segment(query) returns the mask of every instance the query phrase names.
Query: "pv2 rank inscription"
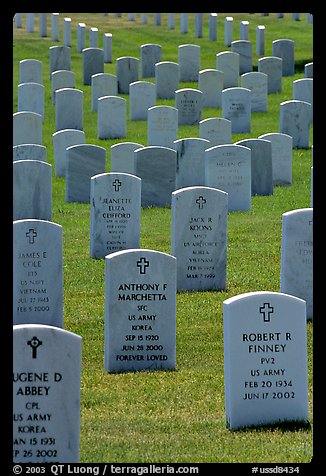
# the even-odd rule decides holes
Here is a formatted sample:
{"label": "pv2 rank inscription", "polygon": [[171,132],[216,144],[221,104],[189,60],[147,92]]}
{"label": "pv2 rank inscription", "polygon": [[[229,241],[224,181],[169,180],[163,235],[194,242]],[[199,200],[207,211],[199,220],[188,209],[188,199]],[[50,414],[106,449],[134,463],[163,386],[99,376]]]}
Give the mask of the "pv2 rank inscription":
{"label": "pv2 rank inscription", "polygon": [[292,389],[293,385],[291,377],[288,377],[286,368],[280,368],[276,365],[278,361],[277,354],[286,352],[287,342],[292,341],[292,337],[290,332],[268,332],[264,333],[242,333],[242,341],[248,343],[248,353],[259,354],[263,353],[268,354],[272,353],[276,356],[259,357],[258,363],[261,367],[251,369],[248,379],[244,381],[244,388],[246,391],[243,396],[243,400],[264,399],[290,399],[295,398],[295,393]]}

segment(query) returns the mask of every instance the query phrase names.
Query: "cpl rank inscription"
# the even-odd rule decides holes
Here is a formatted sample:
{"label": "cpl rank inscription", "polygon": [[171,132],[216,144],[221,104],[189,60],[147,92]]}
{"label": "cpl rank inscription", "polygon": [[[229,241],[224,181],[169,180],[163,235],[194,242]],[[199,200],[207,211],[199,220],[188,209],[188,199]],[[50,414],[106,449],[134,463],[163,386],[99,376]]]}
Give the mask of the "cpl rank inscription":
{"label": "cpl rank inscription", "polygon": [[[46,372],[22,371],[13,373],[14,395],[21,397],[28,397],[27,401],[23,405],[23,411],[13,413],[13,420],[15,427],[15,436],[13,440],[13,456],[15,460],[18,456],[21,461],[29,462],[31,457],[36,461],[43,461],[43,458],[58,458],[58,452],[55,448],[56,442],[56,437],[51,432],[51,422],[55,419],[55,415],[42,405],[42,397],[46,407],[50,407],[46,402],[46,397],[49,397],[52,389],[57,383],[62,381],[63,375],[59,372]],[[37,350],[44,343],[35,336],[26,342],[27,346],[31,347],[32,359],[37,359]]]}

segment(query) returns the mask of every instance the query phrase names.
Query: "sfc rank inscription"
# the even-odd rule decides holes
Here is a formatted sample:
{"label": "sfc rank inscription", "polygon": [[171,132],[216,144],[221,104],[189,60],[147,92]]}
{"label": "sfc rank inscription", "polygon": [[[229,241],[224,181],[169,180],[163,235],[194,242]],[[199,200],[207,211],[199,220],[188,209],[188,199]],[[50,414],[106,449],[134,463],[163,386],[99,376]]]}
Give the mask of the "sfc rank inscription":
{"label": "sfc rank inscription", "polygon": [[[176,332],[175,328],[176,310],[176,279],[175,258],[164,253],[148,250],[138,250],[134,249],[113,253],[106,257],[106,295],[105,318],[105,370],[114,372],[138,370],[175,369],[175,350]],[[126,276],[130,277],[127,283]]]}

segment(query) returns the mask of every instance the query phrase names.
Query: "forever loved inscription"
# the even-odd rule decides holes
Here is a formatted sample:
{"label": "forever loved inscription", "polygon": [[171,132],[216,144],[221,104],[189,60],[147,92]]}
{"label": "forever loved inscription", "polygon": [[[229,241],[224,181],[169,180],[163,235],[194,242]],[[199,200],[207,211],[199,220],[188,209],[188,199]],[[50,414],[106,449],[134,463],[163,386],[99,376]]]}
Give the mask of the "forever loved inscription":
{"label": "forever loved inscription", "polygon": [[223,304],[224,332],[224,367],[226,416],[227,426],[232,429],[248,426],[278,423],[286,421],[299,421],[306,422],[308,418],[307,350],[306,335],[306,305],[304,300],[283,293],[267,292],[252,292],[227,299]]}
{"label": "forever loved inscription", "polygon": [[141,370],[174,369],[176,364],[176,260],[173,256],[159,252],[141,249],[133,249],[114,253],[105,257],[106,263],[105,326],[105,340],[104,367],[107,372],[117,372]]}

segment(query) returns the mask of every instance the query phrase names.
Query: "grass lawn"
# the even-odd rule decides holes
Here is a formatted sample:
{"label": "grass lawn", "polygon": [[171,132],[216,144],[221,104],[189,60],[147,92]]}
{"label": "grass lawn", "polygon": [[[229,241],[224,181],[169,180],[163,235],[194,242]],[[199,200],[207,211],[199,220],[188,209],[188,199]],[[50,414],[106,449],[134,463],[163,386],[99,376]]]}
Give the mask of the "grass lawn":
{"label": "grass lawn", "polygon": [[[90,229],[90,204],[65,202],[65,179],[56,177],[53,166],[53,222],[62,225],[64,244],[64,328],[83,337],[81,396],[80,462],[160,463],[243,462],[293,463],[310,462],[313,454],[312,436],[313,426],[313,361],[313,323],[307,322],[309,389],[309,426],[288,425],[231,431],[226,428],[224,402],[223,356],[223,327],[222,304],[227,298],[251,291],[280,291],[281,222],[283,212],[310,206],[311,173],[313,136],[311,127],[310,148],[293,150],[293,183],[289,186],[275,186],[273,196],[252,196],[252,209],[247,212],[232,212],[228,213],[227,288],[222,292],[177,292],[177,367],[175,371],[137,372],[110,374],[104,372],[104,259],[91,259],[89,253]],[[47,147],[47,161],[54,165],[52,135],[55,131],[55,108],[52,103],[49,73],[49,46],[63,43],[63,19],[70,16],[72,24],[71,70],[76,73],[76,87],[84,92],[84,128],[86,143],[100,145],[107,150],[107,172],[110,172],[110,146],[121,141],[133,141],[147,146],[147,121],[129,121],[129,108],[127,114],[127,136],[124,140],[97,140],[97,112],[91,112],[91,87],[82,85],[82,55],[76,51],[76,30],[79,22],[86,23],[86,28],[99,27],[99,48],[105,32],[113,33],[113,61],[104,65],[104,72],[115,74],[116,58],[123,56],[140,57],[140,45],[148,43],[162,44],[162,61],[178,61],[178,45],[189,43],[201,45],[201,69],[216,68],[215,57],[218,52],[229,50],[223,43],[223,26],[226,15],[234,18],[234,40],[239,39],[240,21],[249,20],[249,39],[253,44],[253,66],[256,71],[258,58],[255,53],[256,25],[265,24],[265,56],[272,55],[272,41],[281,37],[295,40],[296,75],[282,79],[282,93],[268,95],[268,113],[252,113],[251,133],[233,135],[233,142],[248,138],[255,138],[265,133],[279,131],[280,102],[292,99],[292,82],[304,76],[304,64],[312,61],[313,25],[307,23],[305,13],[301,14],[300,21],[293,21],[289,12],[280,20],[273,14],[263,17],[258,13],[218,13],[218,41],[208,40],[208,14],[204,14],[203,38],[195,38],[193,15],[189,13],[189,33],[180,34],[179,12],[176,15],[174,31],[167,28],[167,14],[162,14],[162,26],[154,26],[153,14],[149,14],[148,25],[140,25],[140,13],[136,13],[136,21],[128,21],[125,13],[117,19],[112,12],[106,17],[99,13],[60,13],[60,43],[51,41],[51,15],[48,14],[48,37],[40,38],[38,31],[38,14],[35,14],[35,33],[25,33],[26,17],[23,13],[23,29],[13,28],[13,112],[17,112],[17,88],[19,81],[19,61],[30,58],[42,60],[45,92],[45,118],[43,126],[43,145]],[[171,209],[150,207],[141,210],[141,247],[171,253]],[[180,126],[178,138],[199,137],[199,126]],[[222,117],[221,109],[204,108],[201,118]],[[157,100],[157,104],[174,105],[174,100]],[[197,87],[197,83],[181,83],[180,87]]]}

